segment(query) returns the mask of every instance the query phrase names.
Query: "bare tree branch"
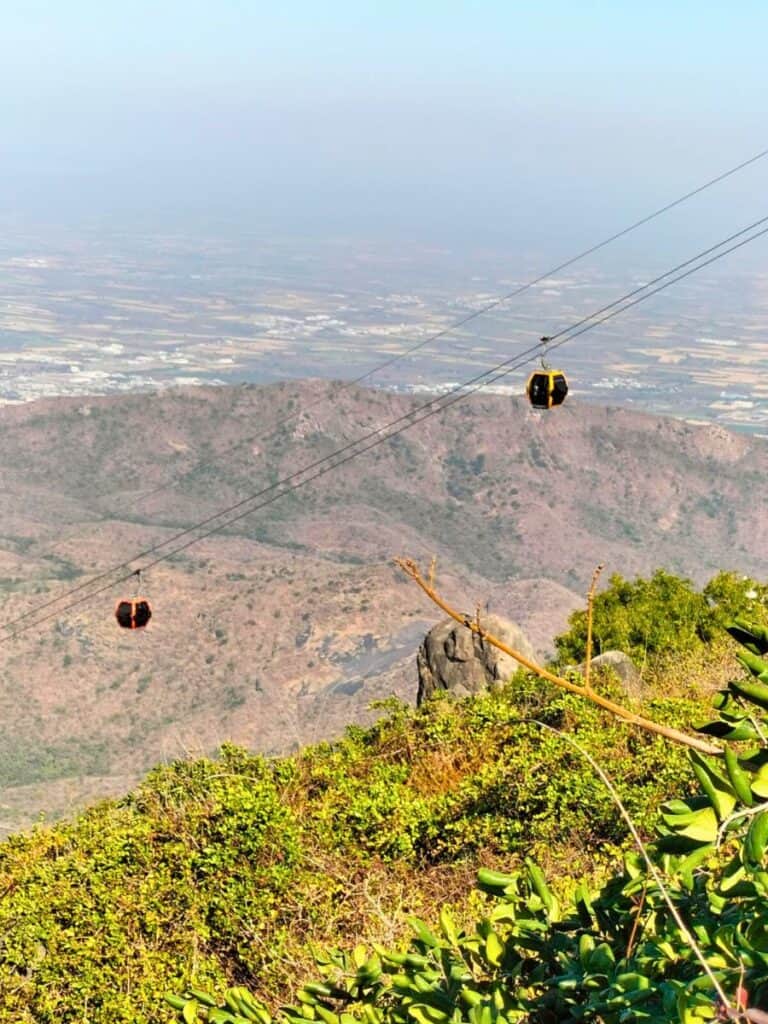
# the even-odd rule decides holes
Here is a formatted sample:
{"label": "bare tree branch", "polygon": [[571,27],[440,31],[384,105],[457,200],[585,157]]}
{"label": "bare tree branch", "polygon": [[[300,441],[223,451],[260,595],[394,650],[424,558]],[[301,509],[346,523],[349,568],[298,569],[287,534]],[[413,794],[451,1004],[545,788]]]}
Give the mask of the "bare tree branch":
{"label": "bare tree branch", "polygon": [[417,565],[413,560],[398,558],[395,562],[403,572],[415,581],[435,605],[460,624],[465,626],[487,643],[507,654],[528,670],[564,690],[581,696],[621,719],[648,731],[711,756],[722,756],[722,749],[699,738],[646,718],[600,695],[586,685],[581,685],[556,675],[509,646],[480,626],[478,622],[452,608],[421,575]]}

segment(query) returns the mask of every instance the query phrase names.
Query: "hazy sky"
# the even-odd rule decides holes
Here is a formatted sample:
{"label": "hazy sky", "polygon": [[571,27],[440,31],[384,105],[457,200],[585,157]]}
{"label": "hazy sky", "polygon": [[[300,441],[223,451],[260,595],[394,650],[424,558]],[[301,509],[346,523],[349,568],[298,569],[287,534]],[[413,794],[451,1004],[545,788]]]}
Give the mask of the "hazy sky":
{"label": "hazy sky", "polygon": [[[626,220],[766,146],[768,4],[763,0],[649,0],[631,2],[391,0],[377,3],[360,0],[153,0],[4,0],[0,35],[1,207],[23,212],[104,211],[152,216],[227,216],[304,230],[482,238],[580,239],[586,218],[602,229]],[[691,213],[686,229],[706,215],[716,228],[758,217],[768,175],[768,161]]]}

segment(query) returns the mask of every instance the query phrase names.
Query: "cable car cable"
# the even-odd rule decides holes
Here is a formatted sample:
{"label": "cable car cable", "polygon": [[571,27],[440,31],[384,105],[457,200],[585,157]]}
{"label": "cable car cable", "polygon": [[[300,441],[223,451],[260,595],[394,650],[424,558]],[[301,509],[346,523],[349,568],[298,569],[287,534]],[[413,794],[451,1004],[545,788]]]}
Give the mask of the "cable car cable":
{"label": "cable car cable", "polygon": [[[181,531],[169,538],[137,554],[130,559],[82,583],[61,595],[31,609],[5,624],[4,629],[11,630],[16,624],[29,617],[100,581],[129,566],[134,562],[153,554],[180,539],[228,515],[264,495],[339,456],[394,426],[411,418],[426,409],[431,409],[439,402],[449,405],[445,400],[456,394],[463,397],[507,375],[519,367],[509,365],[519,359],[522,359],[521,366],[540,352],[540,342],[499,363],[457,386],[444,394],[421,405],[382,427],[377,428],[337,450],[296,471],[292,474],[245,498],[223,510]],[[562,330],[557,336],[560,340],[548,347],[555,348],[562,344],[571,337],[575,337],[602,323],[661,290],[717,260],[768,232],[767,228],[761,231],[713,257],[676,278],[667,282],[646,295],[643,295],[593,324],[589,324],[574,334],[564,337],[570,328]],[[634,289],[596,312],[591,316],[596,316],[636,295],[639,289]],[[676,272],[683,267],[690,265],[697,257],[693,257],[650,282],[646,287]],[[768,217],[762,217],[751,225],[720,243],[722,245],[749,230],[753,227],[766,221]],[[135,575],[137,570],[132,570],[126,576],[109,584],[106,589]],[[508,367],[504,372],[488,381],[482,379],[504,367]],[[703,251],[700,255],[711,253],[720,246],[714,246]],[[224,523],[209,532],[214,533],[225,528],[228,524]],[[580,327],[588,318],[583,318],[571,327]],[[246,515],[259,509],[247,510]],[[439,412],[440,407],[432,411]],[[386,437],[397,435],[394,433]],[[284,491],[278,496],[283,496]],[[473,390],[467,391],[467,387]]]}
{"label": "cable car cable", "polygon": [[[81,604],[153,567],[210,536],[222,531],[242,519],[385,442],[480,390],[499,381],[539,356],[541,345],[537,343],[460,384],[444,394],[423,404],[383,426],[376,429],[220,512],[197,523],[55,598],[24,613],[3,625],[7,635],[0,638],[0,644],[45,621]],[[765,227],[695,266],[689,266],[696,258],[689,259],[654,280],[659,281],[687,266],[687,270],[639,297],[635,289],[615,301],[611,307],[604,307],[593,315],[602,317],[587,324],[584,318],[573,325],[574,333],[559,332],[559,340],[547,347],[556,348],[598,326],[768,233]],[[144,565],[140,570],[133,570],[61,608],[39,618],[34,618],[37,614],[80,591],[129,567],[132,563],[155,553],[226,516],[230,518]],[[723,241],[720,246],[709,247],[704,253],[709,253],[768,219],[764,216],[747,228]],[[285,488],[255,507],[239,511],[260,497],[280,487]],[[13,627],[30,618],[34,619],[19,630]],[[313,470],[313,474],[306,479],[295,480]],[[350,452],[373,438],[372,443]]]}
{"label": "cable car cable", "polygon": [[[652,279],[623,296],[622,301],[629,299],[649,288],[666,277],[719,249],[758,226],[768,221],[768,214],[715,245],[678,265],[672,271],[668,271]],[[547,336],[546,343],[547,352],[553,346],[552,343],[565,334],[569,334],[576,329],[616,305],[615,301],[610,303],[566,328]]]}
{"label": "cable car cable", "polygon": [[[393,365],[452,333],[503,304],[510,301],[544,281],[551,276],[573,265],[666,213],[751,165],[768,156],[768,147],[611,235],[469,314],[423,339],[399,353],[389,357],[361,375],[342,383],[341,389],[345,390],[360,384]],[[286,423],[328,400],[327,396],[323,396],[277,420],[267,431],[240,441],[220,454],[227,454],[246,444],[259,440],[265,440]],[[177,477],[139,496],[128,504],[128,508],[173,487],[193,474],[200,466],[210,464],[198,461],[193,468]]]}
{"label": "cable car cable", "polygon": [[[380,444],[397,436],[421,422],[444,411],[455,403],[504,378],[538,356],[540,344],[530,350],[495,366],[485,373],[496,373],[491,379],[477,383],[467,382],[447,393],[450,400],[442,403],[437,409],[427,409],[423,416],[402,425],[359,451],[353,452],[332,465],[320,469],[308,479],[295,484],[255,507],[241,512],[236,516],[148,563],[142,571],[150,569],[170,557],[222,530],[301,487],[311,482]],[[617,316],[726,255],[768,233],[768,226],[723,253],[710,259],[661,285],[646,295],[637,298],[623,306],[608,313],[599,320],[581,327],[576,333],[560,339],[552,348],[556,348]],[[425,405],[407,415],[425,410]],[[391,423],[379,430],[387,430]],[[285,481],[281,481],[275,486],[279,486]]]}

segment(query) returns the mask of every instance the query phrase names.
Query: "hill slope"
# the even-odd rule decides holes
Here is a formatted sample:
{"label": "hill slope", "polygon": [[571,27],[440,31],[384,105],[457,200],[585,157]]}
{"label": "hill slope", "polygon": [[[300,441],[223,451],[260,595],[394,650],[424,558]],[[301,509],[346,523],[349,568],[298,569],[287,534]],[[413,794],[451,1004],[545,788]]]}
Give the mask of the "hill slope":
{"label": "hill slope", "polygon": [[[37,1024],[149,1024],[174,1018],[162,1002],[163,991],[241,981],[273,1003],[287,997],[312,971],[312,945],[348,945],[352,934],[364,941],[397,942],[407,931],[407,913],[431,913],[443,899],[454,903],[460,920],[474,912],[468,901],[477,865],[513,867],[526,855],[535,856],[550,872],[599,874],[611,858],[610,845],[625,842],[625,830],[607,793],[588,767],[561,739],[530,722],[533,716],[572,733],[586,749],[610,764],[613,778],[641,827],[650,822],[661,799],[685,790],[691,772],[684,751],[604,717],[597,709],[519,678],[505,691],[462,702],[439,701],[415,714],[402,706],[369,731],[353,730],[343,742],[304,750],[299,756],[270,762],[230,747],[215,761],[180,762],[159,768],[129,798],[93,808],[74,823],[13,837],[0,846],[0,1024],[29,1020]],[[651,701],[648,712],[673,724],[688,723],[695,710],[689,701]]]}
{"label": "hill slope", "polygon": [[[138,637],[119,634],[110,616],[116,593],[51,620],[1,647],[0,706],[7,727],[0,745],[0,824],[10,830],[42,808],[56,810],[96,794],[121,792],[150,765],[185,751],[205,753],[227,738],[261,751],[279,752],[339,731],[345,722],[364,719],[371,699],[394,692],[411,699],[415,691],[414,649],[435,613],[390,565],[393,554],[438,558],[441,588],[454,603],[488,601],[493,610],[521,621],[541,650],[549,648],[599,560],[628,575],[662,565],[701,581],[722,567],[768,576],[766,501],[768,497],[768,449],[758,440],[621,410],[570,404],[550,415],[533,414],[521,400],[478,395],[332,474],[156,568],[145,582],[156,611],[150,630]],[[6,621],[82,580],[83,576],[120,561],[409,410],[417,400],[385,392],[306,382],[265,387],[201,389],[107,399],[49,401],[0,409],[0,504],[4,524],[0,547],[0,600]],[[297,408],[306,410],[265,439],[246,441]],[[177,488],[143,499],[142,494],[189,471]]]}

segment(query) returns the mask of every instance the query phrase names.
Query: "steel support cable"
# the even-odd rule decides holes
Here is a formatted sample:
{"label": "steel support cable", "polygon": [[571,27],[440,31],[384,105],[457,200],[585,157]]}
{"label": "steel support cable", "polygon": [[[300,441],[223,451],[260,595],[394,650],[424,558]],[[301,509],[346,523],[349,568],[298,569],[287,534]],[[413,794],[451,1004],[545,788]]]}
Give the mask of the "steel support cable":
{"label": "steel support cable", "polygon": [[[382,443],[399,435],[414,426],[442,412],[480,390],[505,378],[531,361],[538,353],[540,346],[536,346],[527,351],[498,364],[483,375],[494,374],[490,379],[467,382],[441,396],[448,399],[434,408],[427,407],[438,403],[430,403],[379,429],[377,433],[388,430],[389,426],[422,411],[423,415],[400,425],[359,450],[347,454],[336,462],[319,469],[308,478],[292,485],[253,508],[242,511],[222,524],[209,530],[147,564],[141,571],[149,570],[168,558],[209,537],[303,486],[323,476]],[[582,327],[573,334],[562,338],[552,347],[556,348],[606,322],[728,254],[768,233],[766,227],[723,252],[660,285],[647,294],[636,298],[617,309],[607,313],[599,319]],[[286,481],[281,481],[275,486],[281,486]]]}
{"label": "steel support cable", "polygon": [[[8,621],[2,629],[12,631],[17,624],[60,602],[70,596],[111,577],[135,562],[152,555],[178,540],[236,511],[241,507],[273,491],[284,483],[289,482],[377,435],[381,431],[408,419],[421,409],[431,407],[434,403],[475,384],[500,367],[508,364],[508,360],[479,374],[436,399],[432,399],[382,428],[375,428],[370,432],[284,478],[241,500],[223,511],[215,513],[199,522],[140,552],[123,562],[92,577],[61,595],[44,602]],[[550,340],[557,339],[580,327],[591,319],[622,303],[662,280],[722,247],[768,220],[767,216],[757,220],[713,246],[684,261],[640,287],[634,289],[567,328],[552,336]],[[512,359],[527,357],[531,354],[542,351],[540,342],[516,354]],[[547,349],[556,347],[547,342]]]}
{"label": "steel support cable", "polygon": [[[361,375],[342,383],[341,389],[345,390],[362,383],[391,366],[463,327],[522,294],[559,272],[568,268],[705,191],[751,165],[768,156],[768,148],[763,150],[716,176],[590,247],[503,295],[398,353],[389,357]],[[260,433],[238,442],[221,454],[227,454],[255,441],[269,439],[275,431],[301,414],[310,410],[327,401],[327,397],[323,396],[279,419],[264,433]],[[191,476],[203,463],[197,463],[192,469],[170,481],[144,493],[127,505],[131,507],[171,488]]]}
{"label": "steel support cable", "polygon": [[[455,394],[472,393],[500,378],[494,377],[492,381],[484,381],[485,377],[521,358],[526,362],[530,361],[530,356],[541,352],[541,345],[537,343],[457,386],[444,394],[423,404],[382,427],[377,428],[337,450],[296,471],[292,474],[245,498],[231,506],[191,526],[137,554],[130,559],[94,577],[58,596],[26,612],[5,624],[5,629],[10,630],[21,621],[104,579],[110,577],[124,568],[128,568],[132,563],[149,556],[180,539],[237,510],[264,495],[339,456],[367,440],[380,434],[382,430],[386,430],[404,421],[408,421],[424,409],[431,409],[437,402],[441,402]],[[651,285],[676,272],[683,267],[688,266],[698,258],[709,253],[764,222],[768,217],[764,217],[721,242],[718,246],[713,246],[703,251],[699,255],[683,262],[642,287],[647,289]],[[635,289],[606,306],[591,315],[596,316],[634,296],[642,289]],[[134,576],[136,571],[132,571],[125,576],[112,582],[105,588],[100,589],[98,593]],[[559,338],[569,330],[574,330],[591,318],[583,318],[570,328],[565,329],[555,336]],[[721,257],[717,256],[700,265],[703,267]],[[719,255],[723,256],[741,246],[737,245]],[[518,367],[511,367],[500,376],[505,376]],[[227,524],[223,524],[212,532],[225,528]],[[465,390],[477,384],[470,393]],[[560,342],[547,348],[559,347]],[[684,273],[678,280],[690,275]],[[764,232],[759,232],[753,237],[758,237]],[[646,297],[662,289],[658,288]],[[633,302],[629,304],[634,306],[638,302]],[[642,301],[643,295],[638,301]]]}
{"label": "steel support cable", "polygon": [[[6,636],[0,636],[2,643],[101,594],[176,555],[315,480],[427,419],[444,411],[457,402],[507,377],[533,359],[541,352],[541,345],[537,344],[501,362],[447,392],[337,450],[213,516],[180,532],[173,537],[77,587],[5,624]],[[690,268],[638,297],[636,289],[616,301],[613,308],[590,323],[578,322],[579,328],[567,336],[561,330],[559,338],[550,348],[556,348],[608,321],[649,298],[768,233],[767,226],[692,267],[689,259],[663,276],[667,277],[685,265]],[[134,570],[114,579],[61,608],[28,622],[19,629],[13,628],[19,623],[108,576],[113,576],[131,563],[148,556],[225,516],[229,518],[142,566],[140,570]],[[263,495],[279,488],[283,489],[257,506],[242,509]],[[624,300],[631,295],[637,296],[628,302]],[[764,223],[767,218],[762,218],[754,224]],[[711,254],[716,246],[705,251]],[[296,479],[310,473],[305,479]]]}
{"label": "steel support cable", "polygon": [[564,335],[575,336],[572,332],[614,307],[618,301],[625,301],[647,290],[670,275],[709,255],[764,223],[768,222],[768,215],[761,218],[716,244],[707,249],[702,251],[695,256],[679,264],[671,271],[667,271],[648,281],[627,293],[621,299],[610,303],[558,332],[547,336],[546,346],[547,350],[553,346],[550,344]]}

